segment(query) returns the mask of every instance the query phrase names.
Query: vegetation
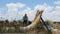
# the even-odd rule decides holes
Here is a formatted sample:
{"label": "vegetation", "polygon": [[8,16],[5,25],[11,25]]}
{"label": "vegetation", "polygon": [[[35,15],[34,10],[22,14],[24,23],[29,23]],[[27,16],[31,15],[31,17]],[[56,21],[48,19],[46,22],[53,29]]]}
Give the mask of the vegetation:
{"label": "vegetation", "polygon": [[[9,32],[9,33],[26,33],[26,32],[30,34],[52,34],[51,29],[49,29],[49,28],[53,27],[54,29],[59,29],[60,28],[60,24],[49,21],[45,21],[41,18],[41,15],[42,15],[42,11],[41,12],[37,12],[37,14],[34,20],[31,22],[31,21],[28,21],[29,24],[28,24],[30,26],[24,27],[24,25],[26,25],[26,24],[23,24],[23,21],[22,20],[13,20],[13,21],[8,21],[8,20],[5,20],[5,21],[0,21],[0,32],[5,32],[6,33],[7,32],[8,33]],[[48,27],[48,26],[51,26],[51,27]],[[44,28],[43,26],[45,26]],[[40,21],[40,20],[42,20]],[[40,18],[40,19],[39,19]],[[32,23],[32,24],[31,23]],[[30,24],[31,24],[31,25]],[[22,27],[23,26],[23,27]],[[22,30],[21,30],[22,29]]]}

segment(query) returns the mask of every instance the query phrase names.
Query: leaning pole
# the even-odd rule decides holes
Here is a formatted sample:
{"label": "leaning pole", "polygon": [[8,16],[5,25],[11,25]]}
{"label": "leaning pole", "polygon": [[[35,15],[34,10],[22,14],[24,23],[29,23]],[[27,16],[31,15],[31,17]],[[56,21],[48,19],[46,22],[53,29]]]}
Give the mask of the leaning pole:
{"label": "leaning pole", "polygon": [[44,10],[40,11],[37,12],[35,17],[31,24],[25,27],[20,27],[20,31],[24,32],[27,31],[31,30],[32,29],[36,28],[39,23],[41,19],[40,18],[42,15],[43,11]]}

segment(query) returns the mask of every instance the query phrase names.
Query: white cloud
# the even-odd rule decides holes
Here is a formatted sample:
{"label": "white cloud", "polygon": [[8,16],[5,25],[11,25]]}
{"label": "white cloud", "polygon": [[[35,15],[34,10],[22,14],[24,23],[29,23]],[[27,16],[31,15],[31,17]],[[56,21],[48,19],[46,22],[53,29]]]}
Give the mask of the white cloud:
{"label": "white cloud", "polygon": [[35,9],[44,10],[43,16],[42,16],[44,20],[48,20],[55,21],[60,21],[60,6],[59,5],[55,5],[57,6],[55,7],[50,6],[45,3],[41,5],[36,5]]}
{"label": "white cloud", "polygon": [[[29,20],[33,20],[38,9],[40,10],[44,10],[43,16],[45,20],[45,18],[49,19],[48,18],[50,14],[49,11],[50,11],[54,8],[50,6],[45,3],[43,4],[42,5],[40,4],[36,5],[33,10],[31,8],[27,7],[28,8],[22,11],[23,12],[19,12],[19,13],[22,18],[26,12],[27,16],[28,14]],[[46,18],[46,16],[47,16],[47,17]]]}
{"label": "white cloud", "polygon": [[[45,20],[58,21],[60,22],[60,1],[53,2],[56,4],[55,7],[53,7],[53,9],[51,8],[51,6],[50,7],[53,11],[50,12],[49,11],[45,11],[45,13],[42,14],[44,15],[43,17]],[[50,9],[47,9],[47,10],[50,10]],[[48,7],[48,5],[47,6]],[[44,9],[44,8],[43,8]],[[45,17],[44,16],[45,16]]]}
{"label": "white cloud", "polygon": [[6,15],[7,18],[8,16],[8,19],[12,19],[12,20],[16,18],[17,12],[19,10],[15,9],[8,9],[8,11]]}
{"label": "white cloud", "polygon": [[19,3],[9,3],[5,5],[9,8],[21,8],[25,6],[25,4],[21,3],[17,2]]}
{"label": "white cloud", "polygon": [[35,8],[36,9],[47,11],[51,10],[52,8],[53,7],[49,6],[45,3],[41,5],[36,5]]}
{"label": "white cloud", "polygon": [[6,3],[7,11],[7,12],[5,16],[6,19],[13,20],[15,19],[18,13],[18,8],[22,8],[26,5],[22,3],[8,3],[7,5]]}
{"label": "white cloud", "polygon": [[0,14],[4,11],[2,10],[4,9],[0,8]]}
{"label": "white cloud", "polygon": [[0,9],[0,20],[3,20],[4,16],[2,13],[3,13],[3,9],[1,7]]}
{"label": "white cloud", "polygon": [[55,21],[60,21],[60,6],[56,6],[54,11],[51,13],[51,17],[52,19],[50,20]]}
{"label": "white cloud", "polygon": [[60,0],[59,1],[55,1],[54,4],[59,5],[60,5]]}
{"label": "white cloud", "polygon": [[19,13],[21,17],[21,18],[25,15],[23,14],[27,14],[27,15],[29,19],[29,20],[33,20],[36,12],[30,8],[28,7],[21,12],[19,12]]}
{"label": "white cloud", "polygon": [[51,21],[59,21],[60,23],[60,0],[58,1],[56,1],[54,2],[56,6],[54,8],[53,12],[50,13],[49,18]]}
{"label": "white cloud", "polygon": [[[43,13],[43,19],[45,19],[45,20],[51,20],[51,21],[60,21],[60,5],[57,5],[55,8],[46,4],[45,2],[44,4],[38,4],[38,5],[34,6],[34,9],[33,10],[30,7],[28,7],[24,4],[23,3],[8,3],[8,4],[6,4],[6,7],[7,7],[7,12],[5,16],[2,15],[1,13],[0,16],[2,16],[5,17],[6,19],[9,19],[9,20],[14,20],[14,19],[19,17],[19,19],[23,17],[25,13],[28,15],[29,20],[33,20],[38,9],[40,10],[44,10],[44,13]],[[19,9],[24,8],[22,11],[19,11]],[[54,9],[54,10],[53,9]],[[53,11],[52,11],[53,10]]]}
{"label": "white cloud", "polygon": [[27,16],[28,14],[29,20],[33,20],[37,11],[36,12],[37,9],[46,11],[44,13],[46,16],[48,14],[48,10],[49,12],[52,8],[53,7],[49,6],[45,3],[41,5],[40,4],[35,6],[33,10],[29,7],[25,7],[25,9],[21,11],[18,11],[18,8],[22,8],[26,5],[25,4],[19,3],[8,3],[10,4],[6,4],[7,8],[7,12],[5,16],[6,19],[12,20],[16,18],[18,18],[16,17],[18,13],[18,16],[19,17],[22,18],[26,12]]}
{"label": "white cloud", "polygon": [[42,16],[44,20],[45,18],[45,20],[48,19],[49,20],[51,15],[50,12],[53,8],[53,7],[48,5],[45,3],[41,5],[37,5],[36,4],[35,9],[44,10],[44,12]]}
{"label": "white cloud", "polygon": [[16,3],[17,7],[20,8],[24,7],[26,5],[22,3],[17,2],[19,3]]}

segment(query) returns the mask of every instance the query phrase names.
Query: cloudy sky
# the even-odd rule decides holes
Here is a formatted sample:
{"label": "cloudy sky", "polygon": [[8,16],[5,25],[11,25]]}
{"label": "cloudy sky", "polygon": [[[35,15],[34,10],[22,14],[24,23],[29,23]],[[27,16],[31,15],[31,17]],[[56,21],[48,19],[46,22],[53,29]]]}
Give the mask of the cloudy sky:
{"label": "cloudy sky", "polygon": [[18,19],[22,19],[22,18],[26,12],[29,18],[29,20],[33,20],[35,16],[37,10],[39,9],[40,10],[44,10],[43,15],[42,16],[44,20],[59,21],[60,21],[60,0],[0,0],[0,20],[7,20],[5,19],[11,20]]}

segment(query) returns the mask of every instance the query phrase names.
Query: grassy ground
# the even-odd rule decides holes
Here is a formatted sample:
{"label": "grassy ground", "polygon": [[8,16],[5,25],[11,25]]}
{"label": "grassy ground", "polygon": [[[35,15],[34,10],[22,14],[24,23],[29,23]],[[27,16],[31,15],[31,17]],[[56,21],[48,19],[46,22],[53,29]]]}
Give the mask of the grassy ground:
{"label": "grassy ground", "polygon": [[[44,29],[39,29],[37,28],[29,31],[22,33],[24,32],[20,32],[19,27],[15,27],[17,28],[14,30],[7,30],[9,31],[3,30],[5,31],[1,30],[4,28],[0,28],[0,34],[1,32],[4,33],[18,33],[29,34],[52,34],[50,30],[48,31]],[[54,28],[58,28],[60,25],[56,24],[52,27]],[[23,25],[24,25],[22,22],[18,25],[24,27]],[[15,25],[10,25],[13,26]]]}

